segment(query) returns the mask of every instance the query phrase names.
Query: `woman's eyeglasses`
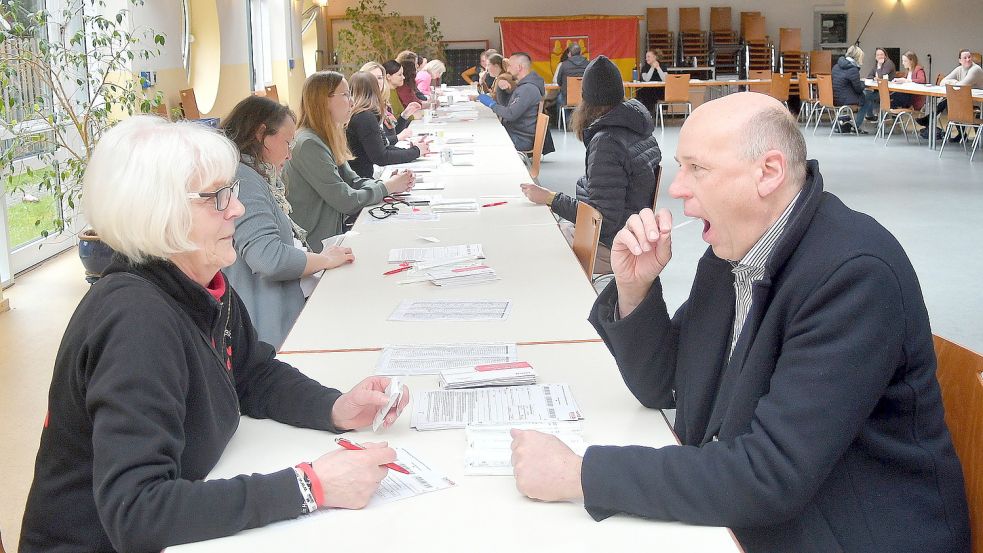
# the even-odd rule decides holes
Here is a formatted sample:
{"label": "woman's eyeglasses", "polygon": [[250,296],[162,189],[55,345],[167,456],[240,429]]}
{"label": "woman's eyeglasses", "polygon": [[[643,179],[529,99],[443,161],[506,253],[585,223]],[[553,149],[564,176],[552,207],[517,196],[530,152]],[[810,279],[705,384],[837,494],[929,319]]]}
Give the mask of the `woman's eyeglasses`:
{"label": "woman's eyeglasses", "polygon": [[190,199],[207,199],[214,198],[215,204],[216,211],[225,211],[229,206],[233,197],[238,197],[239,193],[239,179],[235,179],[228,185],[213,192],[189,192],[186,196]]}
{"label": "woman's eyeglasses", "polygon": [[369,214],[376,219],[385,219],[399,212],[399,206],[402,205],[410,207],[408,203],[395,197],[388,195],[383,198],[383,203],[379,205],[369,209]]}

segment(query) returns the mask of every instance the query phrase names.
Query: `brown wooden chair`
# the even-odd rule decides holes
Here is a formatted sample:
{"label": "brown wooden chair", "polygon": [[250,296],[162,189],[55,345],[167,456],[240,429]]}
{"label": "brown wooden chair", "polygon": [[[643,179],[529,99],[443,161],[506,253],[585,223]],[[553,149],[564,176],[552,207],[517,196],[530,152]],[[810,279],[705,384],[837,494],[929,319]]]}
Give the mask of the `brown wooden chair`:
{"label": "brown wooden chair", "polygon": [[[838,120],[841,115],[853,115],[853,106],[848,105],[836,106],[834,103],[831,75],[817,74],[819,97],[819,112],[817,116],[814,131],[814,135],[817,130],[823,114],[829,114],[831,123],[831,127],[829,136],[832,136]],[[855,125],[853,125],[853,132],[859,135]]]}
{"label": "brown wooden chair", "polygon": [[180,90],[181,106],[185,118],[191,120],[201,118],[201,114],[197,105],[194,89],[192,87],[191,89]]}
{"label": "brown wooden chair", "polygon": [[655,187],[652,200],[652,210],[655,211],[657,206],[659,190],[660,190],[662,174],[663,171],[660,163],[656,168]]}
{"label": "brown wooden chair", "polygon": [[781,102],[788,108],[788,101],[790,92],[791,74],[787,74],[773,73],[771,77],[769,95]]}
{"label": "brown wooden chair", "polygon": [[814,77],[820,74],[831,74],[832,64],[832,56],[830,52],[826,51],[810,51],[809,75]]}
{"label": "brown wooden chair", "polygon": [[748,85],[747,89],[752,92],[756,92],[764,94],[769,94],[771,87],[770,80],[772,76],[772,72],[769,70],[749,70],[747,78],[750,80],[762,80],[763,82]]}
{"label": "brown wooden chair", "polygon": [[170,120],[170,115],[168,107],[166,101],[162,101],[161,103],[151,109],[151,113],[161,117],[165,119]]}
{"label": "brown wooden chair", "polygon": [[532,178],[537,179],[540,171],[541,161],[547,131],[548,133],[549,116],[541,112],[537,116],[537,123],[535,132],[533,149],[530,153],[531,166],[529,171]]}
{"label": "brown wooden chair", "polygon": [[265,96],[270,99],[274,101],[279,103],[279,99],[278,94],[277,87],[274,83],[274,85],[266,86],[265,89]]}
{"label": "brown wooden chair", "polygon": [[559,107],[560,121],[563,130],[567,131],[567,110],[575,109],[582,102],[582,87],[583,77],[566,77],[566,91],[565,104]]}
{"label": "brown wooden chair", "polygon": [[689,99],[689,88],[690,74],[679,74],[677,75],[669,74],[666,79],[664,100],[658,103],[657,117],[661,128],[664,132],[664,118],[663,109],[667,106],[685,105],[686,111],[684,118],[689,116],[692,111],[692,105]]}
{"label": "brown wooden chair", "polygon": [[946,99],[948,106],[948,122],[939,156],[941,157],[951,130],[955,127],[960,129],[965,151],[967,147],[968,138],[967,129],[974,129],[976,135],[972,145],[972,150],[970,154],[970,161],[972,161],[979,146],[981,133],[983,129],[983,120],[977,118],[973,108],[972,88],[968,86],[962,86],[946,85]]}
{"label": "brown wooden chair", "polygon": [[588,279],[592,278],[595,259],[600,235],[602,219],[601,213],[584,201],[579,201],[578,206],[572,248]]}
{"label": "brown wooden chair", "polygon": [[983,356],[938,336],[932,336],[938,361],[937,374],[945,411],[945,420],[962,467],[969,510],[972,545],[971,553],[983,553]]}
{"label": "brown wooden chair", "polygon": [[476,79],[480,72],[479,66],[473,66],[468,68],[460,74],[461,78],[465,81],[466,84],[470,85],[474,83],[474,79],[472,79],[472,75],[474,75]]}
{"label": "brown wooden chair", "polygon": [[901,122],[901,126],[905,136],[906,140],[910,142],[908,135],[907,126],[910,121],[913,133],[920,144],[920,138],[914,118],[914,109],[910,108],[890,108],[891,103],[889,85],[887,79],[877,79],[880,106],[879,111],[877,131],[875,134],[875,140],[879,137],[885,137],[886,125],[889,119],[893,120],[890,131],[885,138],[885,147],[886,147],[898,123]]}
{"label": "brown wooden chair", "polygon": [[800,121],[803,114],[807,117],[805,124],[805,128],[807,129],[812,118],[814,112],[818,105],[818,101],[814,98],[812,85],[808,81],[808,74],[805,72],[799,72],[797,75],[797,84],[800,101],[800,109],[798,118]]}

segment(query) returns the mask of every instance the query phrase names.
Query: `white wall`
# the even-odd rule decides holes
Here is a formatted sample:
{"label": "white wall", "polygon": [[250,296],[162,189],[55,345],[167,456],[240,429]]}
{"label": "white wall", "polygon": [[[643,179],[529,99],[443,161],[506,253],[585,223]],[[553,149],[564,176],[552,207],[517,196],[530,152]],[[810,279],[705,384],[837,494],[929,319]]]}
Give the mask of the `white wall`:
{"label": "white wall", "polygon": [[[621,0],[617,2],[606,2],[599,0],[548,0],[533,2],[526,0],[498,0],[486,2],[469,2],[464,10],[459,0],[388,0],[388,7],[404,15],[437,16],[446,40],[490,39],[494,48],[500,46],[500,31],[493,18],[500,16],[603,14],[616,15],[631,14],[644,15],[646,7],[669,7],[670,29],[678,29],[678,7],[700,7],[704,27],[709,28],[709,7],[727,5],[732,7],[734,28],[739,28],[739,12],[744,11],[760,11],[767,17],[767,32],[776,41],[780,27],[799,27],[802,31],[803,48],[811,49],[813,44],[813,15],[817,7],[845,9],[849,12],[849,41],[855,39],[872,9],[875,14],[861,42],[866,52],[879,45],[912,49],[927,63],[924,53],[933,53],[935,72],[951,69],[955,64],[957,50],[964,47],[983,52],[983,0],[832,0],[809,2],[790,0],[692,0],[670,3],[641,0]],[[340,15],[356,0],[331,0],[328,13]]]}

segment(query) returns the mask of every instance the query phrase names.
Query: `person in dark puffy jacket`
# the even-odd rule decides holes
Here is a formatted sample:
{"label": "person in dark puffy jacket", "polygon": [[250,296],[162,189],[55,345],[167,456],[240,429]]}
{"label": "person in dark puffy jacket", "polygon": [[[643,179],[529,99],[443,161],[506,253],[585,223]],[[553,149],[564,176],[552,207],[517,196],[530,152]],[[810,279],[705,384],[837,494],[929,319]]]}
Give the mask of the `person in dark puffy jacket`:
{"label": "person in dark puffy jacket", "polygon": [[[579,202],[583,200],[602,213],[603,218],[594,273],[610,273],[610,249],[614,236],[624,225],[628,217],[644,208],[653,206],[661,154],[658,142],[652,134],[655,128],[650,112],[637,100],[624,101],[624,87],[619,69],[607,57],[599,56],[588,65],[583,79],[583,100],[574,113],[573,126],[577,135],[586,145],[586,174],[578,180],[576,198],[550,191],[534,184],[521,184],[524,194],[534,203],[551,206],[552,211],[567,221],[575,221]],[[560,225],[572,242],[573,224]]]}
{"label": "person in dark puffy jacket", "polygon": [[[832,69],[832,81],[834,106],[855,105],[860,107],[859,113],[863,113],[866,100],[863,93],[865,86],[860,76],[860,67],[862,66],[864,53],[859,46],[854,45],[848,48],[845,56],[840,57]],[[856,119],[857,130],[861,134],[869,134],[861,128],[862,119]]]}

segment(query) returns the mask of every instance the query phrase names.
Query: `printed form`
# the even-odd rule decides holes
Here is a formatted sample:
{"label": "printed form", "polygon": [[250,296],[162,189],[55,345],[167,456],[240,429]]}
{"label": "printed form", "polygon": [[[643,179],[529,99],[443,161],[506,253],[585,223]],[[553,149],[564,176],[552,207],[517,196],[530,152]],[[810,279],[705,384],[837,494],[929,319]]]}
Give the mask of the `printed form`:
{"label": "printed form", "polygon": [[424,392],[416,397],[413,402],[410,426],[419,430],[434,430],[463,428],[470,424],[505,424],[550,421],[577,421],[583,418],[569,386],[565,384],[538,385],[454,390],[437,390]]}
{"label": "printed form", "polygon": [[468,425],[465,431],[467,446],[465,457],[465,475],[512,475],[511,450],[512,438],[510,432],[512,428],[527,430],[534,430],[556,436],[576,453],[582,456],[588,447],[582,436],[582,424],[578,421],[553,421],[537,423],[525,423],[506,425]]}
{"label": "printed form", "polygon": [[511,310],[511,300],[403,300],[396,308],[387,320],[394,321],[472,321],[507,320]]}
{"label": "printed form", "polygon": [[438,374],[443,370],[465,367],[471,369],[478,365],[513,362],[517,359],[516,344],[496,343],[464,343],[458,344],[410,345],[393,345],[385,347],[381,353],[376,366],[376,374],[385,375],[415,375]]}

